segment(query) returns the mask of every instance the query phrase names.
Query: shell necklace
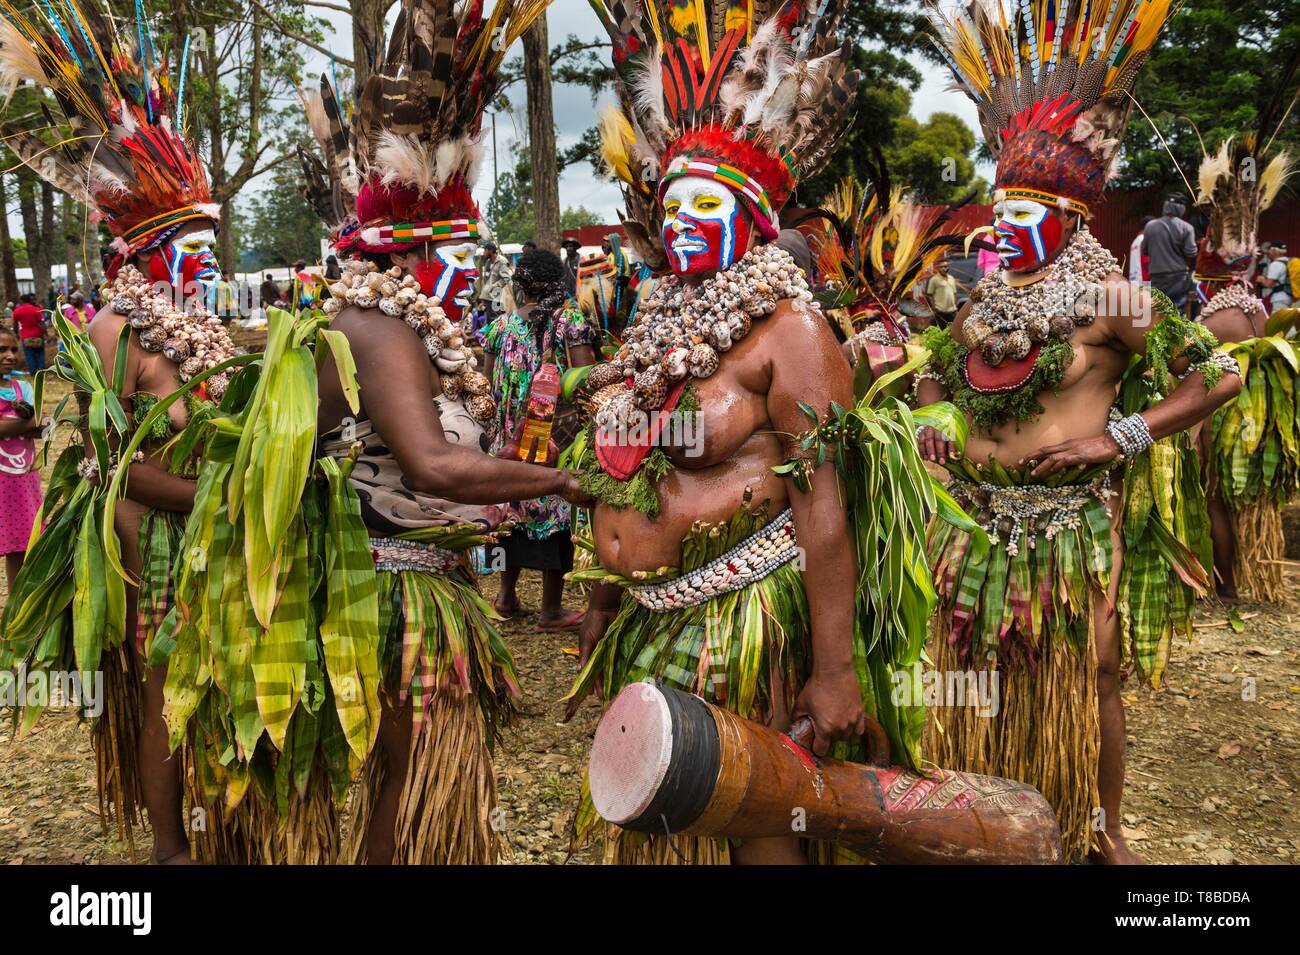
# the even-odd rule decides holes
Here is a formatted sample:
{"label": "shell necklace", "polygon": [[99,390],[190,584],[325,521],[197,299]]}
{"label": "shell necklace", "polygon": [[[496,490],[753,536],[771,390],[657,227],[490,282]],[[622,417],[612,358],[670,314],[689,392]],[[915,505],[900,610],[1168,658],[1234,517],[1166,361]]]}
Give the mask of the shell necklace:
{"label": "shell necklace", "polygon": [[1076,327],[1090,325],[1096,318],[1097,305],[1103,300],[1105,276],[1119,269],[1117,261],[1095,238],[1085,226],[1076,233],[1062,252],[1033,284],[1011,285],[1000,271],[987,274],[977,284],[971,295],[972,307],[962,328],[968,349],[978,349],[989,366],[998,366],[1006,359],[1021,360],[1034,346],[1053,338],[1069,339]]}
{"label": "shell necklace", "polygon": [[812,305],[814,300],[805,277],[789,253],[770,243],[748,251],[739,261],[690,290],[675,275],[661,280],[641,310],[635,323],[627,329],[623,344],[610,361],[596,366],[587,377],[587,389],[594,394],[589,403],[598,427],[627,427],[638,412],[656,411],[664,405],[670,387],[690,376],[701,379],[711,377],[719,368],[720,354],[729,350],[750,331],[753,319],[773,314],[780,300],[789,299]]}
{"label": "shell necklace", "polygon": [[477,371],[477,363],[460,324],[450,320],[437,297],[428,297],[420,291],[418,279],[395,266],[382,273],[374,262],[351,260],[344,265],[344,275],[328,287],[332,297],[323,303],[322,308],[328,315],[335,315],[347,305],[365,310],[376,309],[389,317],[400,318],[420,336],[431,360],[438,370],[444,395],[452,400],[461,400],[468,414],[487,430],[496,418],[496,403],[490,394],[491,386],[486,376]]}
{"label": "shell necklace", "polygon": [[1258,299],[1243,281],[1234,281],[1229,285],[1214,294],[1202,308],[1200,312],[1201,320],[1219,311],[1238,307],[1246,316],[1263,309]]}
{"label": "shell necklace", "polygon": [[[180,380],[185,382],[237,354],[235,346],[221,320],[208,312],[200,301],[194,300],[183,310],[178,310],[172,296],[161,292],[132,265],[122,267],[107,290],[112,310],[126,318],[142,348],[150,353],[160,353],[177,364]],[[220,401],[229,383],[229,375],[224,371],[207,378],[203,384],[212,400]]]}

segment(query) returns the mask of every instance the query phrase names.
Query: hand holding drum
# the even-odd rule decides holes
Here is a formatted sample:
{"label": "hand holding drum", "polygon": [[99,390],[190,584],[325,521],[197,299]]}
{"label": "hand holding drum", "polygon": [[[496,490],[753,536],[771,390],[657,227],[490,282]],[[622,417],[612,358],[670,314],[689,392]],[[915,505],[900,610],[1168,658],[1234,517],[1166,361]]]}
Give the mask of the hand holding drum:
{"label": "hand holding drum", "polygon": [[[590,791],[596,810],[607,821],[633,831],[742,838],[796,835],[839,843],[879,863],[1058,864],[1063,860],[1059,829],[1051,806],[1032,786],[1004,779],[936,769],[920,775],[897,767],[871,766],[815,757],[794,740],[811,727],[793,726],[790,736],[740,718],[691,695],[647,682],[626,687],[608,708],[597,729],[590,759]],[[882,753],[883,733],[877,723],[868,738],[874,759]]]}

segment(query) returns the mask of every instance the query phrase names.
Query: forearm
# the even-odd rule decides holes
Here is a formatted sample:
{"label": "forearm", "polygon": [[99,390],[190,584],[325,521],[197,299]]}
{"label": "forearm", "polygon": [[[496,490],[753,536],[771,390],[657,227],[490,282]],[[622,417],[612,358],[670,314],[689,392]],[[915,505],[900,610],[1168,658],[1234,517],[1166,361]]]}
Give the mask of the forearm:
{"label": "forearm", "polygon": [[918,382],[916,389],[917,401],[917,406],[923,406],[946,400],[948,396],[947,389],[942,382],[932,378],[921,378]]}
{"label": "forearm", "polygon": [[468,448],[448,444],[440,447],[414,477],[419,489],[465,504],[491,504],[517,500],[526,500],[562,492],[565,472],[521,461],[496,458]]}
{"label": "forearm", "polygon": [[20,437],[33,432],[39,432],[41,427],[38,421],[34,418],[29,419],[13,417],[0,418],[0,438],[7,438]]}
{"label": "forearm", "polygon": [[197,482],[171,474],[155,465],[143,461],[129,464],[126,483],[126,496],[140,504],[159,510],[187,513],[192,509]]}
{"label": "forearm", "polygon": [[1186,377],[1168,397],[1141,413],[1155,441],[1186,429],[1209,416],[1219,407],[1236,396],[1240,392],[1242,384],[1239,375],[1225,372],[1213,388],[1207,391],[1203,377],[1199,371],[1194,371]]}
{"label": "forearm", "polygon": [[812,491],[807,494],[793,490],[792,504],[800,552],[804,559],[803,578],[806,590],[810,617],[813,623],[812,642],[814,672],[836,670],[853,664],[852,645],[857,568],[843,499],[834,467],[825,464],[814,477]]}

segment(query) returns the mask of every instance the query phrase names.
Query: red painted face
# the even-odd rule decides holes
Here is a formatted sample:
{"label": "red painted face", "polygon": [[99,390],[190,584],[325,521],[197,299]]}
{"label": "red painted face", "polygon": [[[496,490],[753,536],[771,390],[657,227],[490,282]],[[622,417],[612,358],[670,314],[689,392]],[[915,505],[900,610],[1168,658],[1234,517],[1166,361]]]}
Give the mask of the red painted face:
{"label": "red painted face", "polygon": [[149,261],[150,277],[159,282],[166,282],[186,298],[206,295],[206,291],[221,280],[221,270],[213,250],[216,239],[214,229],[204,228],[196,231],[192,230],[175,236],[155,249]]}
{"label": "red painted face", "polygon": [[1052,260],[1060,250],[1064,233],[1064,224],[1058,211],[1036,201],[1025,199],[1004,199],[994,205],[994,233],[997,239],[997,251],[1002,268],[1015,272],[1028,272],[1037,270]]}
{"label": "red painted face", "polygon": [[442,244],[434,248],[431,255],[418,261],[411,270],[425,295],[439,298],[443,309],[452,322],[459,321],[468,305],[470,293],[479,273],[473,262],[474,243],[451,242]]}
{"label": "red painted face", "polygon": [[671,269],[679,276],[717,271],[733,265],[748,249],[753,227],[750,217],[731,190],[705,177],[685,176],[671,182],[664,196],[665,215],[661,235]]}

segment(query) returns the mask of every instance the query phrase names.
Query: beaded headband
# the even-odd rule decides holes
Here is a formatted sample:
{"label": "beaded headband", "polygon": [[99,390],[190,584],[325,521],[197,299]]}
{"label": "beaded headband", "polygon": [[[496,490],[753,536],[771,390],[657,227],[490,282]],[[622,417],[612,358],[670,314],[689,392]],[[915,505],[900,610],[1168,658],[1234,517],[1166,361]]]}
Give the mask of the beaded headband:
{"label": "beaded headband", "polygon": [[172,235],[186,222],[204,219],[219,222],[219,207],[211,204],[185,206],[153,217],[124,232],[121,237],[121,241],[126,247],[125,255],[129,255],[141,250],[155,247]]}
{"label": "beaded headband", "polygon": [[1032,200],[1072,211],[1082,216],[1086,219],[1089,215],[1089,206],[1083,202],[1040,190],[1025,188],[1011,187],[1013,188],[998,188],[997,195],[1002,198],[1014,198]]}
{"label": "beaded headband", "polygon": [[369,246],[402,245],[424,241],[442,241],[454,239],[476,239],[480,236],[478,219],[465,218],[438,221],[389,224],[363,228],[360,233],[360,241]]}
{"label": "beaded headband", "polygon": [[766,191],[760,183],[736,167],[705,158],[680,157],[673,162],[672,169],[661,178],[658,189],[658,195],[661,202],[666,192],[668,185],[674,179],[689,176],[699,176],[711,179],[727,187],[748,201],[755,214],[756,223],[763,237],[771,242],[779,232],[779,221]]}

